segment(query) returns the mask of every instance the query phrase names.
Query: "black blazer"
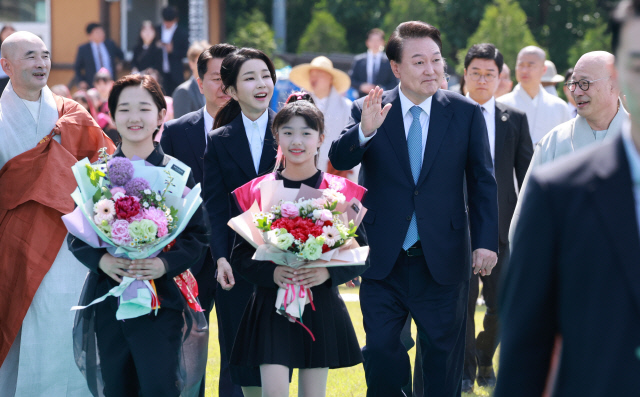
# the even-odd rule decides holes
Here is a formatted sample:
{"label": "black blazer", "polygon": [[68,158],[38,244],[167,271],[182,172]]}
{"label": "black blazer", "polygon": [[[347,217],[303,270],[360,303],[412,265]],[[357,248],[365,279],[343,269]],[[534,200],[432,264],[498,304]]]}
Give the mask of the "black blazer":
{"label": "black blazer", "polygon": [[508,244],[508,236],[511,220],[517,201],[517,194],[515,189],[513,176],[515,171],[518,187],[520,189],[524,180],[533,152],[533,147],[526,115],[525,113],[502,103],[496,102],[495,123],[495,162],[494,166],[495,176],[498,188],[499,230],[501,244]]}
{"label": "black blazer", "polygon": [[[347,170],[361,163],[359,183],[369,190],[362,203],[368,210],[363,220],[370,246],[371,266],[362,277],[381,280],[389,274],[399,254],[414,211],[417,217],[419,234],[426,262],[435,280],[444,285],[456,284],[471,278],[470,247],[488,249],[498,253],[498,220],[497,189],[494,177],[485,120],[479,106],[458,94],[440,89],[433,95],[427,141],[422,168],[417,184],[413,181],[399,95],[397,87],[383,94],[382,105],[393,104],[386,118],[371,140],[362,147],[359,141],[359,126],[364,97],[354,102],[349,123],[339,138],[332,143],[329,158],[336,169]],[[465,174],[468,193],[469,212],[465,203],[463,184]]]}
{"label": "black blazer", "polygon": [[[351,87],[358,91],[361,97],[369,93],[360,92],[359,88],[361,84],[367,82],[367,71],[366,67],[367,63],[367,52],[356,56],[354,59],[349,75],[351,79]],[[382,52],[381,60],[378,72],[373,78],[373,84],[378,85],[385,90],[389,90],[395,87],[399,82],[391,70],[390,63],[386,55]]]}
{"label": "black blazer", "polygon": [[[74,80],[76,84],[84,80],[89,86],[93,86],[93,79],[97,71],[96,69],[95,62],[90,42],[89,42],[79,46],[74,66],[75,74]],[[118,76],[115,76],[116,70],[116,58],[120,61],[124,60],[124,55],[122,51],[112,40],[106,39],[104,43],[110,56],[111,69],[115,75],[111,77],[115,80]]]}
{"label": "black blazer", "polygon": [[[157,257],[164,262],[167,273],[158,279],[154,280],[161,303],[161,307],[168,307],[178,310],[183,310],[183,298],[173,278],[185,271],[195,264],[201,262],[206,250],[207,240],[207,230],[203,216],[203,212],[200,207],[194,214],[183,232],[176,238],[174,246],[167,252],[160,252]],[[69,249],[79,261],[89,268],[93,277],[98,277],[97,285],[94,297],[102,296],[112,288],[119,284],[99,269],[99,261],[108,250],[97,248],[93,248],[69,233],[67,238]],[[162,149],[158,144],[156,148],[146,160],[154,166],[163,166],[169,163],[171,157],[164,154]],[[187,185],[190,189],[195,186],[193,179],[190,175]],[[124,156],[119,146],[113,156]]]}
{"label": "black blazer", "polygon": [[513,236],[510,264],[507,269],[501,301],[501,335],[500,370],[495,397],[539,397],[544,389],[556,335],[562,336],[562,349],[553,396],[617,396],[636,395],[640,389],[640,359],[637,354],[640,342],[640,241],[633,186],[628,160],[620,137],[565,157],[532,173],[522,203],[520,218]]}
{"label": "black blazer", "polygon": [[192,76],[192,77],[178,86],[172,94],[173,102],[174,117],[179,118],[191,112],[197,111],[198,109],[202,109],[205,105],[205,96],[200,92],[196,78],[196,76]]}
{"label": "black blazer", "polygon": [[204,108],[193,112],[189,113],[179,118],[168,121],[163,132],[160,143],[165,153],[178,159],[190,167],[196,183],[203,184],[203,179],[204,169],[203,162],[206,145],[206,138],[204,118]]}
{"label": "black blazer", "polygon": [[[168,56],[170,74],[174,82],[178,84],[184,80],[184,69],[183,60],[186,56],[189,46],[189,39],[187,30],[178,25],[172,38],[173,50]],[[156,37],[159,41],[161,37],[161,25],[156,26]],[[163,73],[161,62],[159,72]],[[168,95],[172,93],[167,93]]]}
{"label": "black blazer", "polygon": [[162,49],[157,46],[157,42],[154,42],[145,49],[141,42],[133,49],[133,57],[131,63],[131,67],[136,69],[141,72],[148,68],[152,68],[162,74],[162,68],[163,60]]}
{"label": "black blazer", "polygon": [[204,203],[210,222],[211,228],[210,247],[215,262],[222,257],[229,260],[235,234],[227,225],[230,218],[239,214],[235,204],[232,204],[232,191],[260,175],[273,171],[275,166],[277,147],[271,131],[271,125],[275,116],[275,112],[268,108],[268,120],[258,174],[255,170],[248,140],[241,113],[227,125],[208,133],[207,142],[204,158],[204,188],[203,193]]}

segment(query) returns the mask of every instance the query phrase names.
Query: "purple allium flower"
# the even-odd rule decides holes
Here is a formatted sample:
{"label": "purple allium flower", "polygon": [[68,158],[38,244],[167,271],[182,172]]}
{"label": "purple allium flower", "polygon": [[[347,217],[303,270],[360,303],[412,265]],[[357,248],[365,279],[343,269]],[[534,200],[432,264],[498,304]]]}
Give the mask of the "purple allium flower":
{"label": "purple allium flower", "polygon": [[132,179],[134,173],[134,169],[132,163],[128,158],[124,157],[114,157],[107,162],[108,167],[109,177],[111,185],[115,187],[118,186],[123,186]]}
{"label": "purple allium flower", "polygon": [[130,196],[135,196],[142,199],[144,189],[150,189],[149,183],[143,178],[133,178],[125,184],[126,194]]}

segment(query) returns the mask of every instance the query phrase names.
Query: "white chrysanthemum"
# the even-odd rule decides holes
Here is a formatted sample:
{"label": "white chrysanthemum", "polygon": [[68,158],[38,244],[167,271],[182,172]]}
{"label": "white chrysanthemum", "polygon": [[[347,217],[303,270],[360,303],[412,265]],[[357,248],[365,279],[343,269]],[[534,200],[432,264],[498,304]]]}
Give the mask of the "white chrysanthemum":
{"label": "white chrysanthemum", "polygon": [[338,229],[334,226],[324,226],[322,236],[326,237],[325,238],[325,243],[329,247],[333,247],[341,238],[341,234]]}
{"label": "white chrysanthemum", "polygon": [[335,190],[331,189],[325,189],[323,192],[323,196],[327,198],[327,200],[332,202],[335,201],[339,203],[344,203],[346,199],[344,195],[341,193]]}
{"label": "white chrysanthemum", "polygon": [[151,190],[150,189],[146,189],[143,191],[145,195],[149,195],[151,194]]}
{"label": "white chrysanthemum", "polygon": [[160,201],[162,200],[162,196],[160,194],[156,194],[156,198],[155,196],[156,201]]}

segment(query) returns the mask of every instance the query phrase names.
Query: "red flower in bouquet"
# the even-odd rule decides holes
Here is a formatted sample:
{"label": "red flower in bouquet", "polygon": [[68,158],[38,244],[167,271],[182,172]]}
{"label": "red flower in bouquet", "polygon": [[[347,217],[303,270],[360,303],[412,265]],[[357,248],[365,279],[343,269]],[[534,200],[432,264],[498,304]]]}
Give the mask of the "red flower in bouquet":
{"label": "red flower in bouquet", "polygon": [[140,205],[138,201],[134,197],[128,196],[118,198],[115,204],[116,215],[118,219],[127,219],[135,216],[139,214],[140,210]]}

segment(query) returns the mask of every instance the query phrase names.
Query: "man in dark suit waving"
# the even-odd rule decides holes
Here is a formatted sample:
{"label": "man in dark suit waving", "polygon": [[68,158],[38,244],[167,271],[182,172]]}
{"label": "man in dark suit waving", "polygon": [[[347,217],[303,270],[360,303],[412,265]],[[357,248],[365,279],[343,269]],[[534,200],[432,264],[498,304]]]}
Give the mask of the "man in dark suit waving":
{"label": "man in dark suit waving", "polygon": [[496,397],[539,397],[545,388],[556,338],[563,338],[555,384],[549,387],[553,396],[622,396],[637,395],[640,385],[640,286],[640,43],[640,0],[621,2],[615,12],[612,33],[617,70],[609,63],[606,73],[614,78],[625,95],[631,120],[615,138],[566,156],[531,173],[522,200],[520,217],[513,234],[511,259],[507,269],[501,303],[502,340]]}
{"label": "man in dark suit waving", "polygon": [[[204,166],[203,161],[206,145],[206,136],[212,129],[215,117],[219,109],[230,99],[224,92],[220,77],[220,66],[225,56],[237,49],[234,45],[226,44],[217,44],[207,49],[200,54],[197,60],[197,83],[201,94],[203,94],[206,102],[204,107],[174,120],[167,122],[161,139],[161,143],[164,153],[174,157],[188,165],[191,169],[196,183],[203,183]],[[216,273],[217,267],[211,255],[207,254],[199,265],[191,269],[198,283],[199,291],[199,298],[208,320],[215,301],[217,284],[216,279]],[[241,396],[242,392],[238,386],[233,385],[231,380],[227,355],[221,354],[219,385],[220,395],[229,396]],[[222,342],[223,338],[219,329],[218,334]],[[224,353],[224,342],[220,344]]]}
{"label": "man in dark suit waving", "polygon": [[[484,43],[473,45],[464,58],[464,75],[468,98],[479,104],[486,122],[488,136],[498,189],[499,227],[499,252],[497,264],[490,275],[484,276],[472,275],[470,286],[464,370],[462,392],[472,392],[474,382],[476,378],[479,386],[495,387],[495,375],[492,364],[493,358],[498,342],[498,318],[497,295],[500,272],[508,260],[509,248],[508,233],[512,215],[516,206],[517,196],[513,176],[515,172],[519,190],[522,186],[533,152],[533,148],[525,112],[495,101],[494,95],[500,83],[499,76],[503,66],[503,56],[493,44]],[[476,339],[474,317],[476,303],[479,293],[479,277],[483,283],[483,295],[487,309],[483,320],[484,327]]]}
{"label": "man in dark suit waving", "polygon": [[[425,395],[444,397],[460,396],[464,353],[464,339],[467,316],[466,310],[472,256],[474,273],[488,275],[496,264],[498,245],[498,220],[497,193],[485,123],[479,106],[456,93],[439,90],[444,74],[440,32],[429,24],[413,21],[400,24],[390,37],[386,50],[393,72],[400,80],[399,86],[386,93],[377,88],[353,104],[350,122],[339,139],[332,144],[330,158],[336,169],[345,170],[361,163],[360,183],[369,190],[362,205],[368,208],[364,221],[371,249],[371,267],[363,275],[360,298],[367,340],[364,350],[367,396],[395,397],[404,395],[401,389],[409,380],[409,356],[400,341],[400,333],[409,312],[417,324],[422,350]],[[468,195],[468,212],[464,194],[465,176]]]}
{"label": "man in dark suit waving", "polygon": [[355,57],[349,75],[351,79],[351,86],[358,91],[360,97],[366,95],[377,85],[381,87],[385,90],[391,89],[397,85],[397,80],[392,71],[390,65],[389,60],[384,53],[384,32],[380,29],[377,28],[370,30],[365,43],[368,49],[366,53],[360,54]]}

